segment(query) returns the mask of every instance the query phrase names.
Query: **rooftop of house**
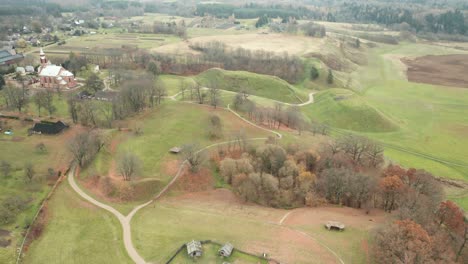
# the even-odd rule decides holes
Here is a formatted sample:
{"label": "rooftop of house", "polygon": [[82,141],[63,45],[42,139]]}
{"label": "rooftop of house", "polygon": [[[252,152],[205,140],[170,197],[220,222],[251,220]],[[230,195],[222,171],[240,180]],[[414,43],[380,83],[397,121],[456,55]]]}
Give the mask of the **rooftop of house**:
{"label": "rooftop of house", "polygon": [[73,76],[73,73],[72,73],[67,70],[66,70],[61,66],[59,66],[52,64],[44,66],[40,69],[39,76],[55,77],[60,76],[65,77],[69,77]]}
{"label": "rooftop of house", "polygon": [[202,251],[202,246],[200,241],[196,241],[194,240],[192,241],[187,243],[186,245],[188,254],[190,254],[197,251]]}
{"label": "rooftop of house", "polygon": [[23,58],[23,55],[21,54],[13,54],[9,51],[5,49],[1,50],[0,51],[0,64],[13,60]]}
{"label": "rooftop of house", "polygon": [[60,121],[58,121],[54,123],[50,122],[44,122],[36,123],[32,129],[35,132],[43,134],[57,134],[61,132],[64,129],[68,127],[66,124]]}

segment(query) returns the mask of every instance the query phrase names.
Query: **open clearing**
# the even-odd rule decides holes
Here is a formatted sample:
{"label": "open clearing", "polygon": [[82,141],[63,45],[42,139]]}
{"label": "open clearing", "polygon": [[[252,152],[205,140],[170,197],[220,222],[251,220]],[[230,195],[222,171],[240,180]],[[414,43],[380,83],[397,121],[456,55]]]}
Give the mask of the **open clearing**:
{"label": "open clearing", "polygon": [[468,66],[468,55],[464,54],[454,54],[452,55],[435,56],[431,55],[420,57],[413,59],[403,59],[403,61],[408,67],[407,76],[408,74],[408,80],[412,82],[425,83],[439,85],[461,87],[468,88],[468,76],[467,72]]}
{"label": "open clearing", "polygon": [[[142,134],[138,136],[128,132],[117,132],[109,135],[113,138],[119,137],[116,146],[110,146],[101,151],[93,163],[81,173],[83,189],[96,190],[90,189],[94,183],[87,181],[91,175],[109,176],[118,181],[122,181],[115,168],[115,158],[123,151],[129,151],[137,154],[142,162],[142,172],[134,180],[132,184],[139,190],[134,200],[145,201],[150,199],[170,181],[177,171],[181,157],[168,152],[173,147],[197,142],[201,148],[219,142],[232,140],[234,135],[244,133],[247,138],[266,138],[271,134],[245,123],[227,110],[219,108],[215,110],[211,107],[187,103],[174,102],[170,101],[163,104],[153,110],[135,117],[127,126],[132,129],[138,126],[141,130]],[[208,118],[213,114],[219,115],[223,123],[223,137],[216,140],[210,140],[207,133]],[[122,203],[114,201],[106,201],[125,213],[133,207],[134,203]],[[98,200],[100,200],[100,193],[94,192]]]}
{"label": "open clearing", "polygon": [[[11,165],[12,171],[8,177],[0,176],[0,202],[3,202],[6,198],[18,196],[28,201],[25,209],[20,212],[12,223],[5,225],[1,225],[0,229],[4,229],[11,232],[10,236],[6,239],[11,239],[11,243],[9,247],[4,248],[0,247],[0,263],[10,263],[10,260],[14,259],[16,247],[21,242],[23,229],[28,225],[35,214],[41,201],[47,194],[56,177],[48,178],[48,169],[51,168],[56,172],[60,170],[64,171],[67,168],[70,158],[65,147],[67,140],[74,135],[75,131],[70,129],[61,134],[56,136],[38,135],[28,136],[27,130],[32,127],[33,123],[29,122],[7,119],[0,119],[6,123],[2,129],[10,129],[15,133],[11,136],[0,133],[0,161],[8,161]],[[35,171],[35,177],[30,181],[25,179],[23,167],[29,162],[31,162]],[[36,146],[43,143],[45,147],[46,151],[38,151]]]}
{"label": "open clearing", "polygon": [[123,247],[121,228],[116,218],[109,213],[83,200],[72,190],[68,184],[64,181],[52,198],[48,207],[49,220],[43,234],[36,240],[31,245],[27,252],[23,262],[32,264],[45,263],[104,263],[108,264],[119,263],[132,263]]}
{"label": "open clearing", "polygon": [[153,52],[179,54],[188,53],[197,53],[189,47],[194,43],[204,43],[216,41],[225,43],[228,47],[235,48],[242,48],[252,50],[262,50],[280,53],[287,52],[290,54],[299,55],[307,53],[316,52],[320,51],[322,45],[325,43],[326,39],[315,38],[300,36],[277,34],[247,33],[249,34],[223,35],[198,37],[192,38],[187,41],[165,45],[152,49]]}
{"label": "open clearing", "polygon": [[[376,211],[374,215],[365,215],[363,211],[349,208],[307,208],[295,210],[285,218],[283,217],[291,211],[263,207],[256,205],[244,203],[234,196],[231,191],[224,189],[214,190],[168,197],[138,212],[133,221],[133,236],[136,247],[146,259],[152,262],[160,263],[168,259],[180,245],[193,239],[209,239],[221,242],[229,241],[236,247],[242,250],[256,254],[267,253],[273,258],[286,263],[339,263],[335,255],[322,245],[332,241],[337,247],[330,247],[346,263],[359,263],[366,258],[366,251],[360,247],[361,243],[367,244],[367,237],[368,231],[383,219],[382,213]],[[342,233],[325,231],[322,223],[331,219],[344,222],[350,229]],[[279,225],[283,218],[283,225]]]}

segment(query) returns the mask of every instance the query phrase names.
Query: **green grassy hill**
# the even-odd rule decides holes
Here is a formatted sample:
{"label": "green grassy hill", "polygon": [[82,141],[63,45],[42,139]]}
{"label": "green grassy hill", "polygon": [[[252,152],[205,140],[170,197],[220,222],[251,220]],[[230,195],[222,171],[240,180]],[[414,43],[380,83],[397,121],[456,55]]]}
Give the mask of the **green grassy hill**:
{"label": "green grassy hill", "polygon": [[273,76],[257,74],[243,71],[228,71],[217,68],[213,68],[202,73],[194,78],[202,85],[208,87],[216,85],[221,89],[235,92],[239,92],[243,90],[250,94],[289,103],[300,103],[300,101],[294,92],[293,87],[283,80],[277,77]]}
{"label": "green grassy hill", "polygon": [[305,107],[303,109],[306,115],[312,120],[327,123],[334,127],[362,132],[388,132],[397,130],[398,126],[386,116],[370,105],[362,98],[358,95],[349,90],[343,89],[329,89],[315,95],[315,103]]}

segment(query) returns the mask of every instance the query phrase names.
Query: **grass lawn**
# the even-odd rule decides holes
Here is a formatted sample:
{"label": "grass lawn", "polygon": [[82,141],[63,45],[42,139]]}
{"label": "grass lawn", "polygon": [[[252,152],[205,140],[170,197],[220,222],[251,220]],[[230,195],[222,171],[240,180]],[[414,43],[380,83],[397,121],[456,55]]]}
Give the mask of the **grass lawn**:
{"label": "grass lawn", "polygon": [[[202,85],[208,87],[216,85],[221,89],[236,92],[240,92],[243,90],[250,94],[289,103],[300,103],[300,100],[296,97],[298,96],[295,92],[294,88],[285,81],[277,77],[252,73],[243,71],[228,71],[216,68],[213,68],[198,75],[195,79]],[[300,99],[307,100],[306,98],[302,98]]]}
{"label": "grass lawn", "polygon": [[[467,163],[468,157],[468,141],[466,137],[468,130],[468,93],[467,89],[412,83],[406,80],[405,70],[399,58],[407,56],[413,57],[431,54],[439,55],[464,52],[459,50],[426,44],[408,43],[403,43],[399,45],[388,45],[380,44],[379,48],[372,49],[369,53],[368,65],[362,67],[351,75],[352,79],[361,85],[356,91],[357,95],[353,95],[350,100],[345,99],[340,101],[332,100],[327,92],[317,95],[317,103],[306,107],[305,111],[311,119],[317,119],[335,126],[359,132],[384,143],[423,153],[445,160],[456,163]],[[468,166],[456,168],[393,149],[387,149],[386,154],[389,158],[407,167],[413,167],[426,169],[437,176],[458,179],[468,179]]]}
{"label": "grass lawn", "polygon": [[[108,176],[112,162],[122,151],[129,151],[135,153],[142,162],[142,173],[132,182],[139,191],[134,202],[128,203],[108,202],[124,213],[128,213],[138,203],[149,200],[163,188],[174,176],[179,165],[180,156],[169,153],[169,149],[173,147],[191,143],[198,143],[201,148],[218,142],[232,140],[234,135],[240,133],[245,133],[247,138],[269,137],[271,134],[245,123],[231,113],[223,109],[214,110],[210,107],[187,103],[175,102],[168,100],[150,112],[132,118],[129,127],[133,128],[137,126],[141,128],[143,134],[138,136],[130,132],[121,132],[109,133],[110,138],[120,135],[116,149],[113,153],[107,148],[100,153],[90,166],[81,172],[81,177],[86,178],[92,175]],[[223,125],[223,137],[216,140],[210,140],[206,130],[208,119],[211,114],[216,114],[221,118]]]}
{"label": "grass lawn", "polygon": [[180,92],[180,90],[182,83],[190,84],[194,84],[194,80],[192,78],[188,77],[173,75],[160,75],[158,81],[161,81],[166,89],[169,96],[172,96]]}
{"label": "grass lawn", "polygon": [[398,129],[397,125],[389,118],[370,105],[360,96],[346,89],[332,89],[320,92],[314,95],[315,103],[304,107],[303,111],[310,119],[331,125],[331,126],[355,131],[366,132],[388,132]]}
{"label": "grass lawn", "polygon": [[[7,238],[12,240],[10,247],[4,248],[0,248],[0,263],[9,263],[14,257],[17,244],[21,242],[22,237],[21,233],[25,227],[29,224],[36,212],[41,201],[46,195],[50,189],[46,178],[49,168],[56,170],[65,169],[69,161],[69,156],[63,145],[71,131],[68,131],[63,134],[56,136],[35,135],[31,136],[27,136],[27,131],[32,125],[32,123],[13,120],[7,120],[4,129],[10,129],[15,133],[11,137],[0,132],[0,161],[8,161],[11,165],[11,174],[5,178],[2,174],[0,178],[0,202],[9,197],[18,196],[29,201],[25,209],[18,214],[12,223],[4,225],[0,225],[0,229],[4,229],[11,232],[11,237]],[[24,165],[29,162],[32,163],[35,174],[31,182],[25,178]],[[37,151],[36,146],[42,142],[46,148],[45,152]]]}
{"label": "grass lawn", "polygon": [[67,40],[66,44],[59,46],[54,46],[45,50],[45,52],[52,55],[55,54],[67,54],[70,52],[78,52],[84,54],[101,54],[103,49],[120,48],[125,45],[136,46],[142,49],[149,49],[160,46],[175,43],[181,41],[181,39],[173,35],[155,34],[125,33],[105,33],[104,29],[102,32],[98,31],[97,34],[91,35],[87,35],[71,38]]}
{"label": "grass lawn", "polygon": [[96,207],[81,199],[71,188],[65,180],[57,190],[53,197],[50,201],[48,209],[49,221],[42,235],[32,243],[24,259],[24,263],[127,263],[132,263],[130,259],[126,254],[123,244],[120,224],[114,216],[101,209]]}
{"label": "grass lawn", "polygon": [[[169,149],[173,147],[195,142],[200,144],[200,146],[206,146],[217,142],[229,140],[233,134],[244,131],[248,138],[259,137],[266,137],[271,134],[247,124],[236,117],[231,113],[222,109],[215,110],[209,107],[169,101],[157,108],[147,116],[142,117],[136,122],[140,124],[143,132],[142,136],[133,136],[119,145],[118,151],[128,150],[132,151],[142,159],[144,166],[142,177],[147,178],[159,178],[165,181],[170,179],[162,172],[161,165],[166,161],[172,160],[177,157],[169,153]],[[206,127],[210,114],[215,114],[220,116],[224,127],[223,138],[213,141],[208,138]]]}
{"label": "grass lawn", "polygon": [[331,232],[322,227],[300,226],[295,227],[317,238],[317,240],[331,248],[343,259],[345,263],[369,263],[365,251],[370,249],[368,244],[371,234],[361,229],[352,228],[348,227],[344,232]]}
{"label": "grass lawn", "polygon": [[[163,263],[174,253],[179,246],[194,239],[201,240],[213,240],[220,243],[231,242],[235,247],[256,255],[266,252],[273,258],[282,259],[289,259],[293,263],[325,263],[329,253],[312,241],[307,241],[284,243],[290,236],[301,237],[292,231],[288,231],[268,223],[275,216],[270,208],[257,207],[253,209],[248,206],[227,204],[218,205],[216,199],[209,203],[197,203],[196,198],[179,202],[169,202],[161,201],[138,212],[133,221],[133,238],[135,246],[146,260],[157,263]],[[187,263],[181,255],[176,263]],[[203,261],[199,263],[220,263],[211,258],[208,262]],[[245,260],[236,263],[253,263]],[[282,210],[278,210],[277,213],[281,214]],[[205,254],[213,254],[209,252]]]}

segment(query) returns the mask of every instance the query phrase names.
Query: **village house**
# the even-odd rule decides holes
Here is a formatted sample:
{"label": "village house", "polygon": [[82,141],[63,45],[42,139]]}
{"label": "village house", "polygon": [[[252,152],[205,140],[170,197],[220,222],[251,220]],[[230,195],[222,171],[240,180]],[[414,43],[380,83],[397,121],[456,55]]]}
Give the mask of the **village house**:
{"label": "village house", "polygon": [[71,72],[60,66],[52,64],[48,61],[44,52],[41,47],[40,52],[40,61],[41,65],[38,70],[38,74],[40,79],[40,83],[41,87],[46,88],[71,88],[76,86],[76,81],[74,76]]}
{"label": "village house", "polygon": [[22,54],[16,54],[16,51],[13,49],[3,49],[1,50],[0,51],[0,65],[9,65],[17,63],[20,60],[24,58]]}

